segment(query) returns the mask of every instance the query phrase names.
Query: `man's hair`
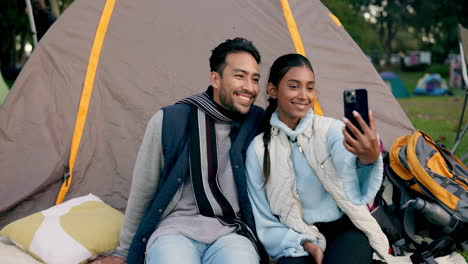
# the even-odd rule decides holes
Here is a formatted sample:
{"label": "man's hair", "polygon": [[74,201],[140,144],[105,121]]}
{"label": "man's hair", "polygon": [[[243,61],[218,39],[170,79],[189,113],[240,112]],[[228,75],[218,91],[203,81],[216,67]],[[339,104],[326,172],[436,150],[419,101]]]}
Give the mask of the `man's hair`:
{"label": "man's hair", "polygon": [[218,72],[221,76],[223,71],[226,64],[226,59],[227,55],[231,53],[246,52],[253,56],[257,63],[260,63],[261,59],[260,54],[257,49],[252,42],[246,39],[239,37],[233,39],[229,39],[224,42],[220,44],[214,49],[212,50],[212,54],[209,59],[210,63],[210,70],[213,72]]}

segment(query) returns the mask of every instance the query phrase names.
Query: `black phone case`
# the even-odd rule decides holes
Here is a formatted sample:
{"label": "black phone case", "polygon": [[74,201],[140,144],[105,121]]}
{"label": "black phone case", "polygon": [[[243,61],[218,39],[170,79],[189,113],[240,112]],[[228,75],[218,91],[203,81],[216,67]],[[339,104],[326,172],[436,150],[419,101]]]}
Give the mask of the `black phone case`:
{"label": "black phone case", "polygon": [[[357,111],[361,116],[367,124],[369,124],[368,107],[368,98],[366,89],[351,89],[343,91],[344,109],[344,114],[347,119],[354,124],[362,133],[362,130],[356,119],[354,117],[352,113],[353,111]],[[354,135],[347,129],[350,134],[354,137]]]}

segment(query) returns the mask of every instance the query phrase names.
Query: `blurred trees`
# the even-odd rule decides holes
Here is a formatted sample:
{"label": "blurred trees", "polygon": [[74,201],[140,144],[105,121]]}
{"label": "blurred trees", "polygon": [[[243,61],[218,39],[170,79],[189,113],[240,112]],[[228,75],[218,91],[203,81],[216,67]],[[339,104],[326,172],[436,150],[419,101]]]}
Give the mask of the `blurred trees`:
{"label": "blurred trees", "polygon": [[[25,0],[0,0],[0,30],[1,34],[0,41],[0,68],[5,79],[10,80],[14,80],[20,68],[26,60],[26,48],[32,48],[32,40],[31,27],[28,19],[28,15]],[[32,5],[38,40],[40,39],[54,21],[66,8],[74,0],[30,0]]]}
{"label": "blurred trees", "polygon": [[[25,12],[25,6],[24,2],[13,0],[0,0],[0,30],[1,34],[0,41],[0,65],[3,73],[4,69],[16,67],[16,62],[20,60],[23,54],[22,50],[26,42],[31,42],[31,37],[28,30],[29,24],[27,16]],[[8,74],[4,74],[4,78],[8,79]]]}
{"label": "blurred trees", "polygon": [[386,64],[389,64],[391,56],[395,48],[395,41],[397,34],[403,30],[403,28],[407,28],[407,22],[410,21],[415,14],[415,11],[413,5],[419,0],[353,0],[351,2],[353,7],[366,17],[369,22],[373,24],[381,42],[384,52],[384,57]]}
{"label": "blurred trees", "polygon": [[[347,1],[341,0],[323,0],[322,2],[340,19],[350,34],[366,53],[371,53],[368,44],[356,35],[364,35],[364,38],[374,35],[379,44],[373,46],[380,48],[383,52],[385,61],[388,65],[392,53],[405,52],[412,50],[422,50],[431,51],[434,62],[441,63],[446,58],[448,53],[458,53],[458,42],[457,25],[461,23],[464,27],[468,27],[468,1],[452,0],[351,0]],[[355,20],[351,25],[363,17],[370,28],[357,26],[357,31],[353,32],[353,26],[349,27],[345,20]],[[355,18],[354,14],[350,16],[341,11],[347,9],[351,9],[361,17]],[[360,28],[366,29],[360,32]],[[340,6],[347,5],[347,7]]]}
{"label": "blurred trees", "polygon": [[366,21],[364,17],[358,10],[354,9],[350,4],[348,0],[322,0],[322,3],[326,5],[335,16],[337,16],[344,27],[356,43],[358,43],[362,50],[369,52],[382,52],[382,47],[378,39],[378,37],[372,25]]}
{"label": "blurred trees", "polygon": [[[321,0],[338,18],[351,36],[363,50],[375,60],[383,56],[388,64],[392,53],[406,52],[413,50],[422,50],[431,51],[433,62],[442,63],[449,53],[458,53],[458,40],[457,25],[461,24],[468,28],[468,1],[454,0]],[[21,67],[26,59],[25,52],[26,47],[31,48],[32,40],[31,31],[26,9],[25,0],[0,0],[0,67],[6,79],[12,79],[5,70]],[[37,31],[39,40],[54,20],[71,4],[74,0],[30,0],[33,6]]]}
{"label": "blurred trees", "polygon": [[446,57],[448,53],[459,53],[458,40],[458,24],[462,24],[465,28],[468,27],[468,1],[452,0],[426,0],[420,2],[416,10],[418,11],[414,19],[414,26],[419,37],[422,40],[420,44],[420,49],[432,51],[434,61],[442,62]]}

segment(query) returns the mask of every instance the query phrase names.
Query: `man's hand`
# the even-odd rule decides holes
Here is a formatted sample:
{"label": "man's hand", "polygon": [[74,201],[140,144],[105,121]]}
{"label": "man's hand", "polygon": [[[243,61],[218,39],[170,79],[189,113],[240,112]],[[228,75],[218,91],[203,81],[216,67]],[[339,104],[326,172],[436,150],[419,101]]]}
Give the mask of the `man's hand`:
{"label": "man's hand", "polygon": [[316,264],[322,264],[323,259],[324,255],[323,252],[320,247],[310,242],[307,241],[302,244],[302,245],[305,251],[309,253],[309,255],[313,257],[315,261]]}
{"label": "man's hand", "polygon": [[352,132],[356,139],[351,136],[345,128],[343,128],[344,140],[343,144],[346,149],[357,156],[361,164],[366,165],[372,164],[376,161],[380,154],[380,146],[378,138],[372,113],[373,112],[369,111],[369,127],[365,122],[359,114],[355,111],[352,112],[354,116],[358,122],[363,132],[361,133],[359,129],[351,123],[348,119],[344,118],[344,122],[347,128]]}
{"label": "man's hand", "polygon": [[101,257],[97,259],[90,263],[91,264],[125,264],[126,262],[122,258],[115,256],[104,256],[106,257]]}

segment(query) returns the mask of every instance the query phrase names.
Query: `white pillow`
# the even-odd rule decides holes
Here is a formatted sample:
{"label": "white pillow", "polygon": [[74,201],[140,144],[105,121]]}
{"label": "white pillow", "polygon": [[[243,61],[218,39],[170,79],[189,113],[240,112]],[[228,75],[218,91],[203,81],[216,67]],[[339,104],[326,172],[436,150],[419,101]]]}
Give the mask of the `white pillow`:
{"label": "white pillow", "polygon": [[0,235],[7,237],[40,261],[51,264],[60,263],[80,263],[92,258],[97,255],[113,249],[118,246],[120,230],[123,222],[123,214],[103,202],[96,196],[91,194],[73,199],[61,204],[18,220],[6,226],[0,231]]}

